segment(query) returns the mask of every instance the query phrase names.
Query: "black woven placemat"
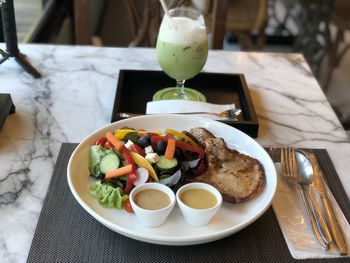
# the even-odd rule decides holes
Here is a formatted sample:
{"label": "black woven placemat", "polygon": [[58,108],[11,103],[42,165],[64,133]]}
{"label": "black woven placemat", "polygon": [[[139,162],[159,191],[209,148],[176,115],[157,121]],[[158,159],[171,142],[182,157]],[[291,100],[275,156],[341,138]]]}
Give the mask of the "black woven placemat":
{"label": "black woven placemat", "polygon": [[[221,240],[205,244],[189,246],[170,246],[156,245],[137,241],[121,235],[106,228],[87,213],[73,197],[68,186],[66,171],[69,158],[77,144],[63,144],[61,148],[39,219],[27,261],[32,262],[158,262],[266,262],[296,262],[290,254],[271,206],[267,212],[252,224],[239,232]],[[314,150],[320,162],[329,186],[348,220],[350,216],[350,208],[349,201],[328,155],[325,150]],[[349,262],[349,259],[339,259],[316,260],[301,260],[305,262]]]}

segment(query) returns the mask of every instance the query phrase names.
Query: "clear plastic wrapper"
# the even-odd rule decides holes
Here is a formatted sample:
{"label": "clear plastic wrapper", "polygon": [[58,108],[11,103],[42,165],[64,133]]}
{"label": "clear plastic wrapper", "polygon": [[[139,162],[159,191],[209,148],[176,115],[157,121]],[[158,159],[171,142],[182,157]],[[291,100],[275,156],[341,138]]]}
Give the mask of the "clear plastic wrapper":
{"label": "clear plastic wrapper", "polygon": [[[339,255],[334,244],[332,242],[330,249],[327,251],[320,245],[312,229],[309,217],[305,208],[300,194],[295,185],[288,183],[282,178],[280,166],[279,164],[275,164],[278,176],[278,182],[276,194],[272,205],[283,234],[288,246],[291,255],[296,259],[344,257]],[[348,256],[350,253],[350,226],[328,187],[326,186],[327,191],[330,201],[334,208],[341,227],[344,233],[348,249]],[[315,190],[311,189],[311,191],[322,208],[318,193]]]}

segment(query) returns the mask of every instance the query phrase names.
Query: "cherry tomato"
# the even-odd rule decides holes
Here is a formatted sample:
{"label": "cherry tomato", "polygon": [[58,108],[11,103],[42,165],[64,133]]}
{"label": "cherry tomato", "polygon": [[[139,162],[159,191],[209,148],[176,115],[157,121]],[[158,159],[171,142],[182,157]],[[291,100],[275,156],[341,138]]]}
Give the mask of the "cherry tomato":
{"label": "cherry tomato", "polygon": [[113,149],[114,147],[108,140],[104,145],[103,147],[107,149]]}
{"label": "cherry tomato", "polygon": [[100,137],[95,143],[95,145],[99,145],[103,147],[104,147],[105,143],[107,142],[107,138],[104,136],[102,137]]}
{"label": "cherry tomato", "polygon": [[126,211],[130,213],[134,213],[134,212],[129,199],[128,199],[123,202],[123,206]]}
{"label": "cherry tomato", "polygon": [[206,164],[204,162],[200,162],[198,166],[196,168],[196,175],[199,175],[203,174],[206,170]]}

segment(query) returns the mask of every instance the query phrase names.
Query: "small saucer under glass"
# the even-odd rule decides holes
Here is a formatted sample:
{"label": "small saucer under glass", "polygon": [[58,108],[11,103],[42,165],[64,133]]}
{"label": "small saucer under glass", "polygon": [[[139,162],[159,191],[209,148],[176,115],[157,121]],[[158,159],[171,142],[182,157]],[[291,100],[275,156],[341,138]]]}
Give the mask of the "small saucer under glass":
{"label": "small saucer under glass", "polygon": [[159,90],[153,96],[153,101],[166,100],[179,99],[190,100],[195,101],[206,102],[206,97],[200,92],[194,89],[188,88],[183,88],[185,92],[181,92],[181,89],[174,87],[170,87]]}

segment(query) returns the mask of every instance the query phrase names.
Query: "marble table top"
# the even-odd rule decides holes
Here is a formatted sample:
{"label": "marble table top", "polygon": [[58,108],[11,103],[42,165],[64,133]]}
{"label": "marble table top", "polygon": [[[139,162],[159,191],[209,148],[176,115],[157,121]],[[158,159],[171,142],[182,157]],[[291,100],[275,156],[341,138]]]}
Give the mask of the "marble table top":
{"label": "marble table top", "polygon": [[[16,113],[9,117],[0,133],[0,255],[1,262],[25,262],[28,254],[37,222],[61,143],[66,142],[79,142],[90,133],[110,122],[119,70],[128,69],[160,70],[155,55],[155,49],[105,48],[75,46],[31,45],[20,45],[20,49],[43,75],[42,79],[35,79],[23,71],[14,60],[7,61],[0,66],[0,93],[10,93],[16,107]],[[204,72],[243,73],[247,81],[260,124],[259,134],[257,140],[264,146],[275,144],[288,144],[298,147],[323,148],[327,149],[349,197],[350,195],[350,161],[350,144],[349,139],[302,55],[298,54],[229,52],[225,51],[210,51]]]}

